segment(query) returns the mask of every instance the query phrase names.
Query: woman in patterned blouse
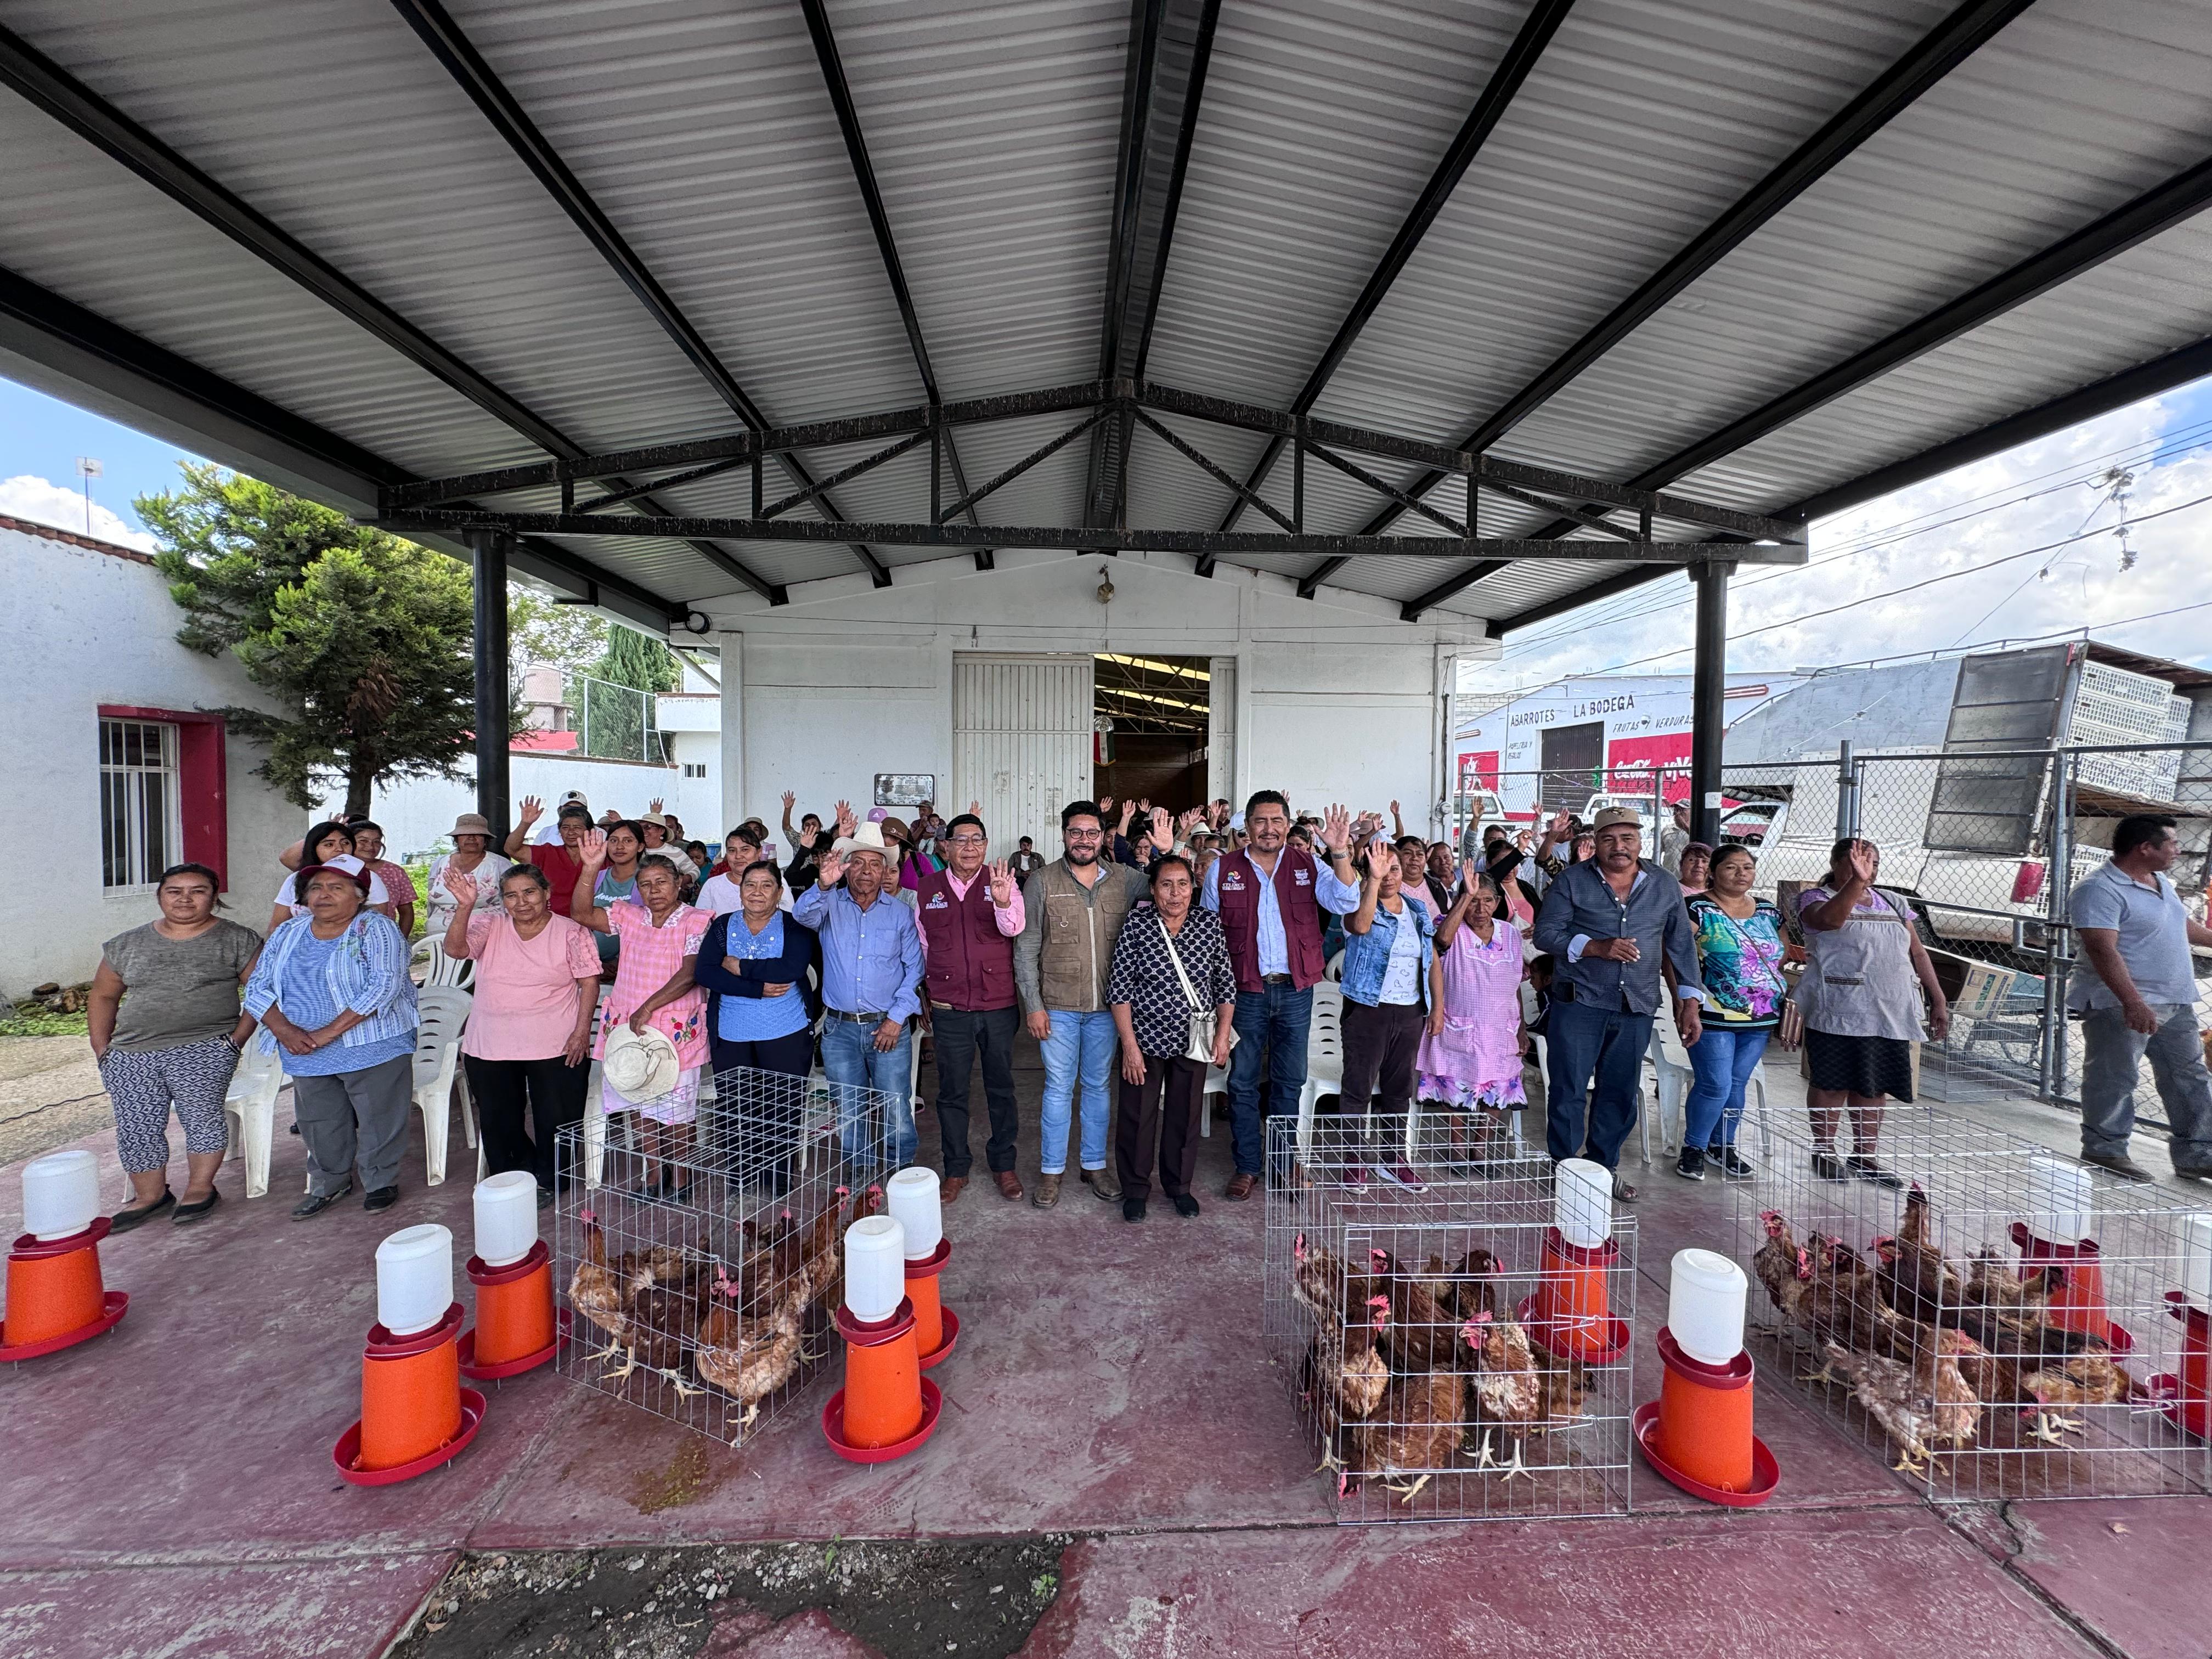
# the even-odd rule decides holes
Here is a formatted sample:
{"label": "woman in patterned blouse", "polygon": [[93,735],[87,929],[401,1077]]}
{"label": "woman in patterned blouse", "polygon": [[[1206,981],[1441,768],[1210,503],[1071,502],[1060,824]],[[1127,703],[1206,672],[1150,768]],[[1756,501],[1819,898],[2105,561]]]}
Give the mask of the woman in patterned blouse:
{"label": "woman in patterned blouse", "polygon": [[1157,1142],[1162,1187],[1182,1217],[1195,1217],[1200,1206],[1189,1191],[1196,1156],[1195,1127],[1206,1066],[1188,1056],[1190,1015],[1211,1012],[1215,1017],[1212,1066],[1227,1066],[1236,987],[1219,918],[1193,902],[1197,886],[1190,861],[1171,853],[1152,864],[1150,878],[1152,907],[1131,912],[1115,947],[1106,994],[1120,1036],[1121,1079],[1115,1142],[1126,1221],[1144,1219]]}
{"label": "woman in patterned blouse", "polygon": [[1711,857],[1707,889],[1687,900],[1693,939],[1705,988],[1700,1034],[1688,1047],[1696,1079],[1685,1104],[1685,1135],[1676,1172],[1687,1179],[1702,1180],[1709,1156],[1731,1180],[1749,1177],[1752,1167],[1735,1152],[1735,1133],[1744,1107],[1747,1084],[1778,1024],[1787,988],[1780,970],[1784,951],[1778,912],[1771,903],[1752,896],[1756,860],[1747,847],[1729,843]]}

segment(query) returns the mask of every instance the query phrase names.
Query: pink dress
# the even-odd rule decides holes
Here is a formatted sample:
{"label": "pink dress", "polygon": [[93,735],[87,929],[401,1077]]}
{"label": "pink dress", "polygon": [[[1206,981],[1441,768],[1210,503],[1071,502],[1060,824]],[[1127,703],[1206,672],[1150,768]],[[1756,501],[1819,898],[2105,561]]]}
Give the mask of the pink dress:
{"label": "pink dress", "polygon": [[1417,1058],[1417,1097],[1459,1109],[1511,1109],[1525,1104],[1522,1061],[1516,1042],[1520,1010],[1518,988],[1524,974],[1521,933],[1510,921],[1495,919],[1491,943],[1483,945],[1471,926],[1462,925],[1443,952],[1444,1028],[1440,1035],[1424,1032]]}
{"label": "pink dress", "polygon": [[[655,927],[647,909],[630,900],[616,900],[605,907],[621,945],[617,977],[606,1000],[593,1057],[604,1058],[608,1031],[627,1019],[675,974],[686,957],[695,956],[714,916],[690,907],[678,906],[663,926]],[[681,1066],[688,1073],[708,1063],[705,992],[696,988],[653,1013],[647,1024],[667,1034],[675,1044]]]}

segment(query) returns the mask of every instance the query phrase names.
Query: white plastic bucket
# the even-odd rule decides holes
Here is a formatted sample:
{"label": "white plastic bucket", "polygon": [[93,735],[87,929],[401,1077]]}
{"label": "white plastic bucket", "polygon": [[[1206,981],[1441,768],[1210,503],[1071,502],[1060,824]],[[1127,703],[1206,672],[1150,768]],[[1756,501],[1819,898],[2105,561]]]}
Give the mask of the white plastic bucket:
{"label": "white plastic bucket", "polygon": [[2199,1310],[2212,1313],[2212,1213],[2197,1212],[2185,1216],[2182,1229],[2183,1249],[2182,1282],[2180,1287],[2191,1304]]}
{"label": "white plastic bucket", "polygon": [[404,1229],[386,1237],[376,1249],[378,1321],[393,1336],[405,1336],[428,1329],[443,1317],[453,1303],[453,1235],[441,1224],[426,1224]]}
{"label": "white plastic bucket", "polygon": [[1565,1243],[1583,1249],[1597,1249],[1611,1238],[1613,1176],[1610,1171],[1593,1161],[1577,1158],[1564,1160],[1557,1167],[1555,1184],[1555,1222]]}
{"label": "white plastic bucket", "polygon": [[912,1166],[894,1173],[885,1184],[888,1215],[898,1221],[904,1230],[905,1260],[925,1260],[935,1251],[943,1237],[939,1180],[935,1172],[923,1166]]}
{"label": "white plastic bucket", "polygon": [[2027,1224],[2034,1235],[2050,1243],[2077,1243],[2090,1237],[2093,1230],[2094,1190],[2089,1168],[2071,1160],[2039,1155],[2029,1159],[2027,1184]]}
{"label": "white plastic bucket", "polygon": [[89,1150],[76,1149],[50,1154],[31,1160],[21,1171],[24,1229],[43,1243],[69,1237],[88,1229],[100,1210],[100,1197],[96,1161]]}
{"label": "white plastic bucket", "polygon": [[890,1215],[875,1215],[852,1224],[845,1237],[845,1299],[847,1310],[856,1321],[873,1325],[893,1316],[904,1299],[905,1237],[902,1224]]}
{"label": "white plastic bucket", "polygon": [[1668,1326],[1677,1345],[1689,1358],[1708,1365],[1726,1366],[1742,1352],[1747,1285],[1746,1275],[1733,1260],[1707,1250],[1689,1248],[1676,1253],[1672,1261]]}
{"label": "white plastic bucket", "polygon": [[503,1267],[520,1261],[538,1243],[537,1181],[530,1172],[516,1170],[494,1175],[477,1183],[473,1194],[475,1255],[488,1267]]}

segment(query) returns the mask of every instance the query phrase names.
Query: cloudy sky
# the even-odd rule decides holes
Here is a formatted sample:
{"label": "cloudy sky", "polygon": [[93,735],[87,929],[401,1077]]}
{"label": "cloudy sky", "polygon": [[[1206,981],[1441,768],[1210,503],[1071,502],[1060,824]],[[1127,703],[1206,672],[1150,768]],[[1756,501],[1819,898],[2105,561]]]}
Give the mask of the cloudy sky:
{"label": "cloudy sky", "polygon": [[[1730,668],[1756,671],[1822,665],[2082,629],[2130,648],[2200,664],[2212,662],[2212,380],[2204,380],[1814,525],[1808,568],[1746,571],[1732,586]],[[88,519],[75,458],[99,457],[106,471],[91,487],[90,533],[135,547],[152,544],[129,505],[134,496],[173,487],[183,453],[169,445],[0,379],[0,512],[82,531]],[[1580,613],[1557,618],[1508,639],[1502,660],[1466,672],[1463,690],[1495,692],[1618,667],[1644,672],[1687,672],[1692,611],[1686,579],[1674,575]],[[2133,519],[2130,569],[2112,528]],[[2115,494],[2114,466],[2133,475],[2122,496]]]}

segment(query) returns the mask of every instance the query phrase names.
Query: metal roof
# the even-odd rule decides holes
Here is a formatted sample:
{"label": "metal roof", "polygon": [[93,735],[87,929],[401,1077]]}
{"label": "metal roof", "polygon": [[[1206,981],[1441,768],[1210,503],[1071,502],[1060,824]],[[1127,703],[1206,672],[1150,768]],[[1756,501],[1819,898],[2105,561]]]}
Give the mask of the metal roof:
{"label": "metal roof", "polygon": [[[0,0],[0,368],[370,514],[380,485],[532,461],[1125,376],[1771,514],[1836,508],[1942,465],[2212,371],[2212,0],[581,0],[520,7],[483,0]],[[659,536],[535,538],[518,562],[642,618],[749,588],[774,601],[795,583],[984,550]],[[988,498],[984,523],[1211,532],[1244,515],[1236,494],[1143,427],[1104,421]],[[1502,626],[1551,613],[1654,569],[1628,560],[1480,559],[1402,547],[1386,557],[1219,554],[1221,559]],[[926,517],[929,447],[923,444],[792,509],[790,517],[861,522]],[[1310,458],[1303,503],[1308,529],[1445,538],[1442,528]],[[1159,413],[1160,423],[1288,514],[1292,461],[1278,440]],[[1067,428],[1065,416],[959,428],[947,459],[978,486]],[[744,470],[657,489],[629,508],[670,521],[745,515],[752,483]],[[1480,535],[1589,538],[1569,518],[1485,494]],[[854,443],[792,453],[766,495],[813,489],[872,453]],[[1435,475],[1369,460],[1398,489]],[[551,512],[548,489],[502,505]],[[1461,479],[1434,501],[1460,514]]]}

